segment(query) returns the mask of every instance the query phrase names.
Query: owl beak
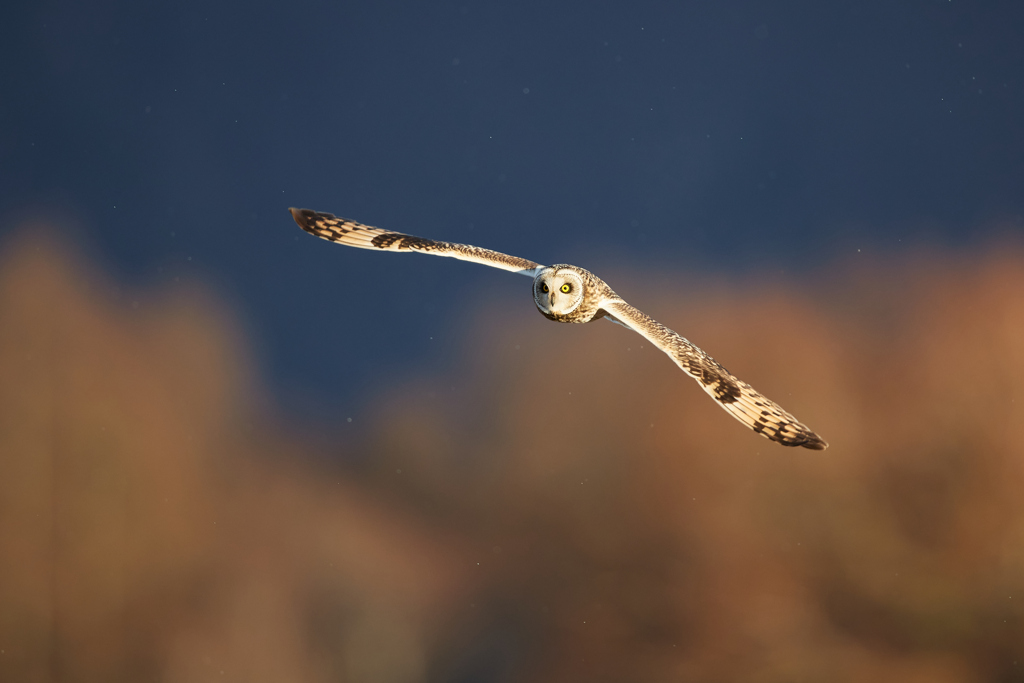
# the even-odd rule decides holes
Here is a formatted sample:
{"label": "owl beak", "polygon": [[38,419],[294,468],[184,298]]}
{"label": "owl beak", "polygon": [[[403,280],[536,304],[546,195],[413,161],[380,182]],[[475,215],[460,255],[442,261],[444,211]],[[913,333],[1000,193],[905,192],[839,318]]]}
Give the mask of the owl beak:
{"label": "owl beak", "polygon": [[554,301],[555,291],[553,288],[548,294],[549,303],[549,307],[553,305]]}

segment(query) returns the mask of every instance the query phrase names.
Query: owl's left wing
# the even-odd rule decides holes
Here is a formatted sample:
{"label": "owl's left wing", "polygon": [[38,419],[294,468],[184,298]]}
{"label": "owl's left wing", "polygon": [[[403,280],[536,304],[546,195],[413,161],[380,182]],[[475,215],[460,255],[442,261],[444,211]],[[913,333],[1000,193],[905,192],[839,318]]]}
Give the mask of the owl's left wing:
{"label": "owl's left wing", "polygon": [[604,302],[601,307],[609,318],[637,332],[663,351],[683,370],[697,381],[708,394],[734,417],[758,433],[785,446],[800,446],[815,450],[824,450],[828,444],[819,436],[782,408],[733,375],[702,350],[677,333],[664,326],[624,301],[616,299]]}
{"label": "owl's left wing", "polygon": [[399,252],[417,252],[455,258],[533,277],[542,266],[532,261],[469,245],[437,241],[373,227],[325,213],[304,209],[289,208],[294,220],[303,230],[315,236],[352,247]]}

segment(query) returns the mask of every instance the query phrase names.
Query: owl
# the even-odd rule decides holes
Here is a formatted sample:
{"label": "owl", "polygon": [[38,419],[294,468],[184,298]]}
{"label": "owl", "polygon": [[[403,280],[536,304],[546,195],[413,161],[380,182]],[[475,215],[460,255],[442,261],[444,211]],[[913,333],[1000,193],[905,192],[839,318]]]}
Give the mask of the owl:
{"label": "owl", "polygon": [[825,450],[827,442],[779,406],[736,377],[702,350],[677,333],[654,320],[622,299],[604,281],[585,269],[567,264],[544,266],[528,260],[473,246],[432,240],[373,227],[326,213],[290,208],[295,223],[308,233],[338,243],[359,248],[398,252],[415,252],[449,257],[481,264],[528,276],[533,280],[533,300],[540,313],[550,320],[562,323],[586,323],[603,318],[638,333],[666,354],[728,413],[757,433],[784,446],[800,446],[815,450]]}

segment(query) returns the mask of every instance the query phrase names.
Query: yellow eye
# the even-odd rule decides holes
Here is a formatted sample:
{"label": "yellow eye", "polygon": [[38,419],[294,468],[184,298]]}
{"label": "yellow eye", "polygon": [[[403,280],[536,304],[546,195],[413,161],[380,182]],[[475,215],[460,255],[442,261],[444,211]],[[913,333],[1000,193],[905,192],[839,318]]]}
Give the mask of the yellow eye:
{"label": "yellow eye", "polygon": [[563,293],[568,293],[572,290],[570,284],[566,283],[565,283],[560,288]]}
{"label": "yellow eye", "polygon": [[547,284],[546,283],[542,283],[541,291],[544,293],[548,293],[549,292],[549,288]]}

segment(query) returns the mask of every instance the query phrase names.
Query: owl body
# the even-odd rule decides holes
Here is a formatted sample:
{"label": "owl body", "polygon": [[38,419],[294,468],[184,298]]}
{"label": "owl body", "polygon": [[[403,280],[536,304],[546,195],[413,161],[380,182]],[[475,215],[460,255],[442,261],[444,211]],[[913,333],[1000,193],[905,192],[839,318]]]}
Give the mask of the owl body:
{"label": "owl body", "polygon": [[328,214],[305,209],[291,209],[292,216],[298,225],[311,234],[346,246],[384,251],[431,254],[477,263],[527,276],[533,279],[534,302],[540,313],[550,320],[563,323],[583,323],[605,318],[639,334],[670,357],[675,364],[691,377],[727,412],[758,434],[786,446],[798,446],[821,451],[828,446],[823,439],[779,406],[733,375],[700,348],[621,299],[605,282],[585,269],[567,264],[545,266],[529,260],[469,245],[437,241],[377,228]]}

